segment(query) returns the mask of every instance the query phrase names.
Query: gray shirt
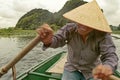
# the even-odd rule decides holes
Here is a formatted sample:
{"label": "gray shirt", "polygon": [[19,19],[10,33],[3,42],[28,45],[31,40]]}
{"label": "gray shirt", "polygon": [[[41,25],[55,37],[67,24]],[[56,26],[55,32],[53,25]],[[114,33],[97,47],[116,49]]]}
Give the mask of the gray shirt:
{"label": "gray shirt", "polygon": [[95,66],[101,63],[103,64],[110,65],[114,71],[116,69],[118,62],[118,58],[115,52],[116,49],[111,37],[111,35],[107,33],[102,32],[95,30],[89,33],[86,43],[84,43],[80,35],[77,30],[78,27],[77,24],[73,23],[69,23],[64,26],[55,34],[53,38],[52,43],[50,46],[50,47],[55,48],[64,46],[66,43],[68,47],[68,51],[67,62],[65,64],[65,69],[71,71],[80,70],[82,72],[86,79],[92,77],[92,71]]}

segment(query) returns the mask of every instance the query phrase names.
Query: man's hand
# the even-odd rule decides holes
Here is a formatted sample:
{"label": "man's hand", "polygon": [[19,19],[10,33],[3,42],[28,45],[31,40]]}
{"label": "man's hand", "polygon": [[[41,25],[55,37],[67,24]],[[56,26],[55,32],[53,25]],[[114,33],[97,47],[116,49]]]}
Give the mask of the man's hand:
{"label": "man's hand", "polygon": [[109,80],[109,76],[112,75],[113,72],[111,66],[107,65],[103,65],[102,64],[98,65],[94,70],[93,68],[93,76],[95,80],[97,79],[108,80]]}
{"label": "man's hand", "polygon": [[51,44],[53,36],[53,31],[48,24],[43,24],[41,27],[36,30],[39,35],[42,42],[47,46],[49,46]]}

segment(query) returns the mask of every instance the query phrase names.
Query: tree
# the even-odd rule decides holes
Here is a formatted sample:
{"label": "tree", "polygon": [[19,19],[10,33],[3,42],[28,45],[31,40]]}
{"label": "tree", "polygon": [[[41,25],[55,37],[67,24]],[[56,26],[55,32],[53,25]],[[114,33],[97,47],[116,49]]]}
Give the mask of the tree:
{"label": "tree", "polygon": [[120,30],[120,23],[117,29]]}

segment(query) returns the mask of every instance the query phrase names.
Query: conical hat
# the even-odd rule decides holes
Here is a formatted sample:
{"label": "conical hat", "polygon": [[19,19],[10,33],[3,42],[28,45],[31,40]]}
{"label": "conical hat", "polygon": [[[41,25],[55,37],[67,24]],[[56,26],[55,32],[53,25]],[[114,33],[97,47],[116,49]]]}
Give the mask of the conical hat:
{"label": "conical hat", "polygon": [[105,18],[105,17],[102,12],[100,8],[95,0],[94,0],[91,2],[87,3],[72,10],[62,15],[64,16],[64,17],[70,20],[78,23],[89,27],[100,31],[107,32],[112,32],[110,27]]}

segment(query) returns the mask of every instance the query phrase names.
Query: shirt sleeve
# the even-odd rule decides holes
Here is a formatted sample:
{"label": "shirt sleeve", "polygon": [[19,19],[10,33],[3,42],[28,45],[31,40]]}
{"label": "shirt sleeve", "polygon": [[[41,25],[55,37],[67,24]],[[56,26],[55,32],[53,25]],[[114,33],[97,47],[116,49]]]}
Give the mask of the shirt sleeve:
{"label": "shirt sleeve", "polygon": [[112,38],[110,34],[106,34],[104,39],[100,42],[100,51],[101,57],[100,57],[103,64],[108,65],[112,67],[113,71],[117,69],[118,61],[118,57],[116,53],[115,54],[116,48],[112,40]]}
{"label": "shirt sleeve", "polygon": [[[69,23],[67,24],[57,31],[57,33],[53,36],[51,45],[48,47],[54,48],[56,48],[64,46],[66,43],[67,45],[68,40],[70,39],[70,35],[72,35],[69,33],[73,32],[73,31],[75,28],[75,24],[73,23]],[[43,46],[43,50],[48,49],[46,48],[49,48],[44,45]]]}

